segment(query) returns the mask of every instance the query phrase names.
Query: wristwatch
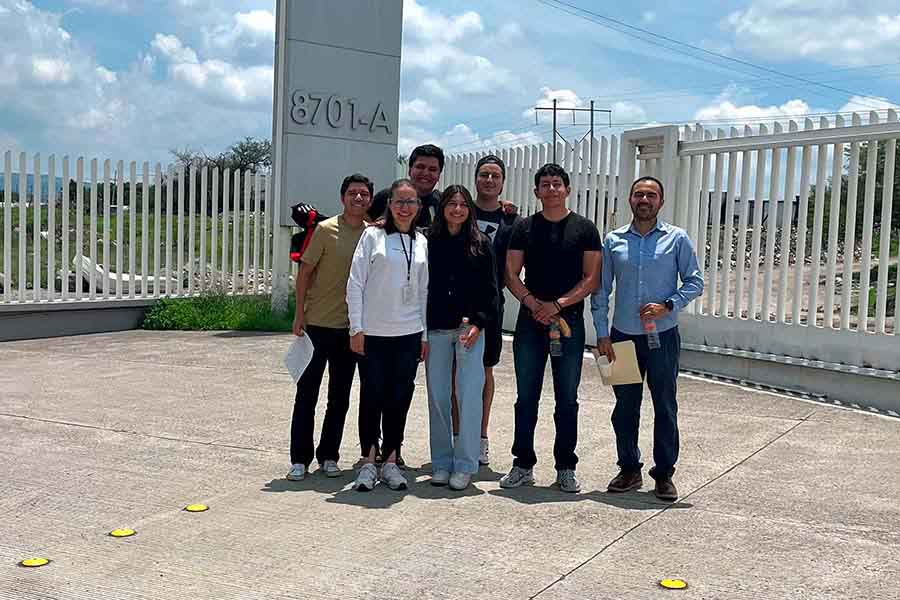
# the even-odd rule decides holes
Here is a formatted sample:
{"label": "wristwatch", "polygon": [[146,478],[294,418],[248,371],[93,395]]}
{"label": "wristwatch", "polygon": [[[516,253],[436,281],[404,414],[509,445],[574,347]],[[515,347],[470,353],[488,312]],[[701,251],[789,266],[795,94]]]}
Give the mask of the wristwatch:
{"label": "wristwatch", "polygon": [[667,309],[671,312],[675,311],[674,310],[674,303],[671,299],[667,299],[664,304]]}

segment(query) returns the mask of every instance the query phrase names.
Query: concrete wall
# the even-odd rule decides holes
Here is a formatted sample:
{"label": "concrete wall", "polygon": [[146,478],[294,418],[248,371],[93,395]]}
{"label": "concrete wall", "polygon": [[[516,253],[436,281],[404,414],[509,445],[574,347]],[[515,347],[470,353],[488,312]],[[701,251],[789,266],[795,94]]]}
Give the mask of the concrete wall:
{"label": "concrete wall", "polygon": [[0,305],[0,342],[18,340],[131,330],[139,328],[147,308],[154,303],[154,299],[103,301],[74,303],[59,303],[32,305]]}

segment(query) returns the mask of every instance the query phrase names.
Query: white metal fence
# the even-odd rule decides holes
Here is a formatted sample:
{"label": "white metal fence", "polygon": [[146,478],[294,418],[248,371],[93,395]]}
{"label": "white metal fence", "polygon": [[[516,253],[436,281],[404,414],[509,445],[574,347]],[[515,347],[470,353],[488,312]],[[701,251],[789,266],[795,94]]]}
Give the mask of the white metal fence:
{"label": "white metal fence", "polygon": [[2,263],[0,303],[21,304],[198,295],[204,293],[254,294],[269,292],[271,284],[272,208],[268,204],[269,176],[245,171],[184,165],[150,168],[150,163],[134,163],[62,158],[20,155],[7,151],[3,157],[0,226]]}
{"label": "white metal fence", "polygon": [[[888,111],[885,119],[877,113],[830,120],[778,123],[751,128],[710,131],[700,127],[661,127],[638,130],[557,148],[558,161],[572,175],[571,209],[593,220],[602,233],[631,221],[626,189],[637,173],[658,176],[667,187],[663,218],[686,229],[698,250],[707,279],[704,295],[687,308],[683,321],[688,339],[705,346],[804,360],[850,368],[872,368],[897,374],[900,363],[900,336],[896,335],[898,236],[892,217],[896,185],[895,158],[900,130],[896,112]],[[504,198],[515,202],[525,216],[539,210],[532,192],[534,172],[553,155],[550,143],[494,151],[508,164]],[[474,188],[474,165],[485,152],[448,156],[442,184],[458,183]]]}

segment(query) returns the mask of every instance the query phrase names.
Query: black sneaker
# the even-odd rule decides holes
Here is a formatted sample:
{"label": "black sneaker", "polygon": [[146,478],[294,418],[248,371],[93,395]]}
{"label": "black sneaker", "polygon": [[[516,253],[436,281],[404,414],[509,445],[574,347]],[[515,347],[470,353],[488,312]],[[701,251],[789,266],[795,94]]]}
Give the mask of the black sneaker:
{"label": "black sneaker", "polygon": [[625,470],[621,470],[617,476],[611,480],[606,491],[616,493],[622,493],[634,490],[640,489],[643,483],[642,478],[642,473],[638,470],[631,471]]}

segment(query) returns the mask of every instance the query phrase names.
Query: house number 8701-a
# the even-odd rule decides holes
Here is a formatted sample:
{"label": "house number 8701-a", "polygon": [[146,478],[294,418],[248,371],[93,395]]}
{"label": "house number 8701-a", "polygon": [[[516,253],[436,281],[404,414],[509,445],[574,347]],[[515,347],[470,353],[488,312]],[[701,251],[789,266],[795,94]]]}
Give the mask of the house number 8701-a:
{"label": "house number 8701-a", "polygon": [[292,120],[299,125],[316,127],[327,126],[333,129],[347,128],[354,130],[365,128],[372,132],[382,127],[385,133],[391,134],[390,125],[381,102],[377,103],[374,110],[363,110],[356,98],[349,98],[334,94],[324,94],[302,90],[298,90],[292,93],[292,103],[291,116]]}

